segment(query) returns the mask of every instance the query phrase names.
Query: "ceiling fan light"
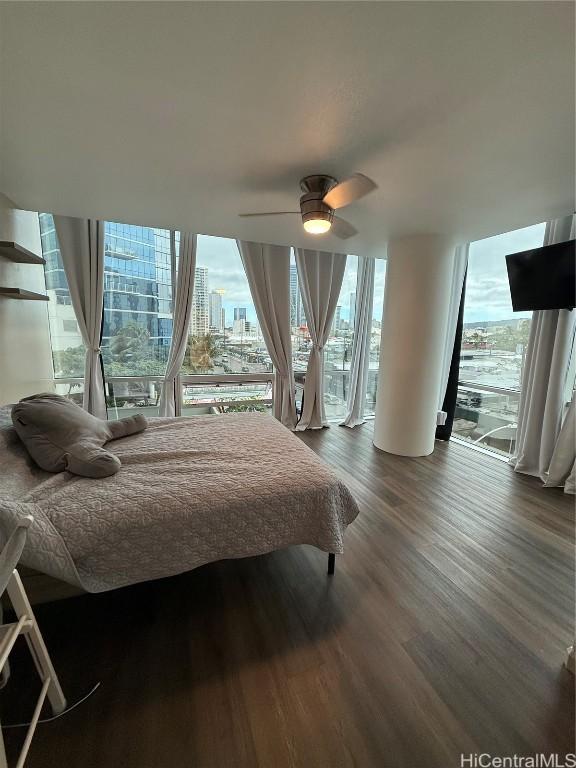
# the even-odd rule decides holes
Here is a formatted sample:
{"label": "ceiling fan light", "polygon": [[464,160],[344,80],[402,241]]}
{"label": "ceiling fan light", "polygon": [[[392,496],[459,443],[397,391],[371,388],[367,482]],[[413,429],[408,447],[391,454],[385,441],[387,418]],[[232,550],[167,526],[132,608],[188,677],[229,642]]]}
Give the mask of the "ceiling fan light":
{"label": "ceiling fan light", "polygon": [[310,219],[303,222],[304,229],[311,234],[323,234],[329,231],[332,225],[331,220],[327,219],[317,218],[319,219]]}

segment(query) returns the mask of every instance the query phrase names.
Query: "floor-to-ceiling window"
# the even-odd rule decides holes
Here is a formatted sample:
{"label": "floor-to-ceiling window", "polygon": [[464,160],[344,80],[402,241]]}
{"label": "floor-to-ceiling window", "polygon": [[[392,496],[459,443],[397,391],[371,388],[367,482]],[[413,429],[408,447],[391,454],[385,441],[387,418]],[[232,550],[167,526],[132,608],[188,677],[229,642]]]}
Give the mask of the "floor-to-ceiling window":
{"label": "floor-to-ceiling window", "polygon": [[[169,230],[112,222],[105,222],[104,296],[102,352],[109,418],[119,418],[135,409],[156,416],[172,337],[172,295],[178,260],[172,263]],[[271,409],[273,366],[263,338],[236,242],[232,239],[198,235],[195,278],[188,339],[181,372],[183,414]],[[39,214],[47,287],[50,297],[49,312],[56,390],[81,402],[83,389],[84,349],[73,309],[51,214]],[[328,419],[338,420],[345,412],[355,320],[357,256],[349,256],[330,336],[325,349],[325,400]],[[311,345],[293,253],[290,266],[290,313],[294,369],[299,402]],[[366,415],[373,413],[378,369],[385,262],[377,259],[373,319],[370,340],[370,370],[366,400]]]}
{"label": "floor-to-ceiling window", "polygon": [[386,269],[386,261],[383,259],[376,259],[375,268],[374,294],[373,303],[373,313],[370,338],[370,357],[367,389],[365,411],[365,416],[373,416],[375,412],[376,398],[376,393],[378,381],[378,372],[380,356],[381,326],[384,298],[384,292]]}
{"label": "floor-to-ceiling window", "polygon": [[[345,416],[349,381],[352,347],[354,335],[358,262],[357,256],[349,254],[338,301],[328,340],[324,350],[325,364],[324,394],[326,415],[329,420],[339,420]],[[296,264],[292,256],[291,269],[291,314],[293,361],[296,383],[297,405],[301,401],[302,390],[311,344],[299,288]],[[370,416],[374,414],[379,361],[380,341],[386,263],[385,259],[376,259],[372,325],[370,333],[370,358],[365,410],[365,415]]]}
{"label": "floor-to-ceiling window", "polygon": [[[357,256],[348,256],[346,269],[329,341],[325,349],[325,404],[328,419],[339,419],[345,417],[349,382],[352,347],[355,330],[355,316],[358,261]],[[369,342],[370,355],[365,408],[365,416],[374,416],[379,361],[381,326],[386,262],[382,259],[376,259],[372,318]]]}
{"label": "floor-to-ceiling window", "polygon": [[[105,222],[104,305],[102,336],[102,352],[109,416],[118,417],[135,408],[156,415],[161,383],[165,371],[172,332],[172,267],[168,230],[111,222]],[[39,216],[43,253],[46,260],[45,272],[49,303],[49,315],[56,390],[80,402],[82,396],[84,367],[84,348],[74,313],[58,245],[53,217],[42,212]]]}
{"label": "floor-to-ceiling window", "polygon": [[85,351],[72,304],[68,284],[60,254],[53,218],[51,214],[39,213],[39,221],[43,256],[46,262],[44,267],[47,292],[49,297],[48,308],[49,324],[56,392],[69,397],[81,405],[83,397],[83,382],[85,362]]}
{"label": "floor-to-ceiling window", "polygon": [[294,251],[292,249],[290,260],[290,318],[293,365],[296,389],[296,405],[299,414],[301,412],[304,383],[311,346],[312,346],[302,299],[299,280]]}
{"label": "floor-to-ceiling window", "polygon": [[513,312],[510,298],[505,255],[538,247],[543,244],[545,224],[543,223],[474,242],[470,245],[465,304],[458,395],[454,426],[454,435],[498,453],[508,455],[513,451],[516,433],[520,387],[522,383],[523,366],[531,319],[531,312]]}
{"label": "floor-to-ceiling window", "polygon": [[327,419],[339,419],[345,416],[350,373],[351,358],[355,324],[357,279],[358,261],[357,256],[349,255],[346,261],[346,266],[339,297],[328,340],[324,348],[324,400]]}
{"label": "floor-to-ceiling window", "polygon": [[166,369],[172,334],[172,286],[174,266],[171,257],[169,230],[114,222],[105,222],[104,289],[102,339],[101,344],[109,417],[121,417],[135,407],[149,415],[157,415],[163,375]]}
{"label": "floor-to-ceiling window", "polygon": [[[48,309],[54,373],[56,379],[73,378],[82,378],[84,374],[85,352],[75,315],[71,302],[69,289],[61,257],[52,215],[41,213],[39,219],[43,257],[45,261],[45,275],[47,294],[49,296]],[[77,385],[75,389],[81,392],[81,387]]]}
{"label": "floor-to-ceiling window", "polygon": [[104,307],[102,337],[102,355],[106,373],[111,376],[163,375],[166,368],[172,333],[172,271],[169,230],[131,225],[106,221],[105,228],[104,290]]}
{"label": "floor-to-ceiling window", "polygon": [[235,239],[198,235],[196,265],[189,336],[182,368],[183,414],[201,413],[208,408],[222,412],[254,410],[263,411],[269,410],[271,399],[272,365],[257,318],[248,282]]}

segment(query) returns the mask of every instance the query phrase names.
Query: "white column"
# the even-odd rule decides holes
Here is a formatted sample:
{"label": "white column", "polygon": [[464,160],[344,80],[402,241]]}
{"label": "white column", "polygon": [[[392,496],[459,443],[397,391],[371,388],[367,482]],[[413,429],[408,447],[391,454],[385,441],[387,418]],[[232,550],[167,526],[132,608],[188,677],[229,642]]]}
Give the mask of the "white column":
{"label": "white column", "polygon": [[447,327],[449,296],[454,259],[454,239],[437,235],[418,235],[391,241],[388,245],[388,262],[387,266],[374,432],[374,445],[381,450],[404,456],[424,456],[433,452],[445,336]]}

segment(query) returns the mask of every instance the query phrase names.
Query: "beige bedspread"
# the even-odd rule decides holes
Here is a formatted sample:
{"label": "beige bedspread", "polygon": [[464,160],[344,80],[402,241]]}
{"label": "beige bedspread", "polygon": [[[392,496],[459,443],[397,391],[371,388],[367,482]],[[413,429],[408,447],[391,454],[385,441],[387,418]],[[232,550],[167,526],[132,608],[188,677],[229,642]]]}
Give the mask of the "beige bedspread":
{"label": "beige bedspread", "polygon": [[150,419],[146,432],[113,442],[111,449],[123,462],[117,475],[100,479],[83,478],[67,473],[52,475],[33,466],[12,429],[0,429],[0,527],[5,536],[18,515],[30,512],[34,517],[22,563],[94,592],[102,591],[183,572],[215,560],[260,554],[296,544],[312,544],[325,551],[342,553],[344,531],[359,512],[349,491],[308,447],[274,419],[256,412],[173,419]]}

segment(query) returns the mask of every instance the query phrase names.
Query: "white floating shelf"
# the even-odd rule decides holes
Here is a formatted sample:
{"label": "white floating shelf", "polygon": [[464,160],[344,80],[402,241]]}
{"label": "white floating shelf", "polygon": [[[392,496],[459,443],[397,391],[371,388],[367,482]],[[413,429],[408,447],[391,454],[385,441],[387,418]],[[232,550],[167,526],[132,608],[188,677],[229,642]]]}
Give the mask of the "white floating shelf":
{"label": "white floating shelf", "polygon": [[20,263],[44,265],[45,261],[42,257],[38,256],[22,246],[12,241],[0,241],[0,256],[4,257],[14,262]]}
{"label": "white floating shelf", "polygon": [[21,300],[31,300],[48,301],[49,297],[45,294],[41,294],[19,288],[5,287],[0,287],[0,298],[3,297]]}

